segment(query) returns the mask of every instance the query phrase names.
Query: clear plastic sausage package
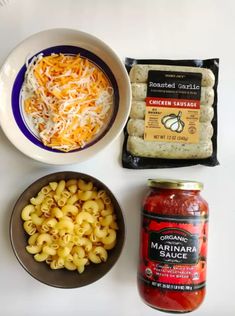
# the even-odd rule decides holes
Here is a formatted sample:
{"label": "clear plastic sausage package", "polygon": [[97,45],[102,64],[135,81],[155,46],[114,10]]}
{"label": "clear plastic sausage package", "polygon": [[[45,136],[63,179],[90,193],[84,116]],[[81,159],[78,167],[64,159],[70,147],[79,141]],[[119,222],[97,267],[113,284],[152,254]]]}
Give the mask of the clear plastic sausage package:
{"label": "clear plastic sausage package", "polygon": [[130,76],[132,92],[132,100],[130,116],[124,131],[125,135],[122,156],[122,164],[124,168],[137,169],[165,168],[189,166],[200,164],[207,166],[215,166],[219,164],[217,157],[217,94],[219,59],[195,60],[170,60],[138,59],[126,58],[125,64]]}

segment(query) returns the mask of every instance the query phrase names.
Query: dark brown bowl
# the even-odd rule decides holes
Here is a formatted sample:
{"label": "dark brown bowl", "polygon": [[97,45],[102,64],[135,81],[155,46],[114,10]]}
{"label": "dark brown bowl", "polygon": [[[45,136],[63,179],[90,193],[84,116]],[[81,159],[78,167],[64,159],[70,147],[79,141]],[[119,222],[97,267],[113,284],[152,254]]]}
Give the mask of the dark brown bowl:
{"label": "dark brown bowl", "polygon": [[[54,287],[63,288],[72,288],[81,287],[92,283],[103,277],[114,265],[117,261],[121,253],[125,239],[125,225],[122,211],[119,204],[114,196],[107,186],[97,179],[89,175],[76,172],[65,171],[47,175],[39,179],[32,184],[24,191],[15,204],[10,221],[10,238],[13,250],[18,260],[24,269],[34,278],[43,283]],[[81,275],[75,271],[69,271],[65,269],[53,270],[44,262],[36,262],[31,254],[29,254],[26,250],[28,236],[23,229],[23,222],[21,218],[21,211],[29,202],[30,198],[36,195],[42,187],[53,181],[74,179],[79,178],[88,181],[92,181],[98,189],[104,189],[110,197],[114,206],[119,228],[117,232],[117,244],[113,249],[108,251],[108,258],[106,262],[98,264],[90,264]]]}

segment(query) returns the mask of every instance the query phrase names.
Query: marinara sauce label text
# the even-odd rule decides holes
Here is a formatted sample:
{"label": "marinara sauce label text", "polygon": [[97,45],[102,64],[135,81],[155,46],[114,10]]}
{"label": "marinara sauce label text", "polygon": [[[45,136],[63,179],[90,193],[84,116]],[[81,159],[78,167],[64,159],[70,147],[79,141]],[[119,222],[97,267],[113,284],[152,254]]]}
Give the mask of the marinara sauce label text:
{"label": "marinara sauce label text", "polygon": [[148,141],[172,142],[185,143],[199,143],[199,126],[200,112],[201,84],[202,74],[198,73],[149,70],[148,75],[146,105],[145,126],[144,139]]}
{"label": "marinara sauce label text", "polygon": [[169,290],[186,291],[194,291],[205,287],[206,269],[207,231],[208,229],[207,218],[203,217],[181,217],[173,218],[169,216],[163,216],[157,215],[143,211],[143,222],[141,244],[142,261],[140,263],[139,275],[140,279],[150,286]]}

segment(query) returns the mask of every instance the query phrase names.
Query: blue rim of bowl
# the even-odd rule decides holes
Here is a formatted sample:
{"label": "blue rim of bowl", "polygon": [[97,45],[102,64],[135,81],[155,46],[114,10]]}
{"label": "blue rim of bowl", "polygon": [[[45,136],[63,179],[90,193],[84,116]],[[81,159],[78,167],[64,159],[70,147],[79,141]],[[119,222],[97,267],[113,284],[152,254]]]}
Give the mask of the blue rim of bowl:
{"label": "blue rim of bowl", "polygon": [[[67,45],[62,45],[58,46],[54,46],[40,51],[32,56],[29,60],[29,62],[36,56],[41,53],[43,53],[45,57],[54,53],[60,53],[67,54],[71,55],[80,54],[80,56],[88,59],[103,71],[110,82],[113,88],[114,92],[114,107],[111,119],[102,133],[95,139],[82,148],[77,149],[69,152],[69,153],[74,152],[81,151],[93,145],[97,142],[104,137],[113,124],[117,114],[119,105],[119,92],[117,82],[111,70],[108,66],[103,60],[93,53],[83,48],[75,46]],[[19,128],[26,138],[35,145],[45,150],[58,153],[65,153],[63,152],[44,145],[37,137],[28,126],[25,120],[21,110],[21,104],[20,100],[22,87],[26,70],[26,64],[24,64],[18,73],[14,82],[11,97],[11,103],[13,115],[16,122]]]}

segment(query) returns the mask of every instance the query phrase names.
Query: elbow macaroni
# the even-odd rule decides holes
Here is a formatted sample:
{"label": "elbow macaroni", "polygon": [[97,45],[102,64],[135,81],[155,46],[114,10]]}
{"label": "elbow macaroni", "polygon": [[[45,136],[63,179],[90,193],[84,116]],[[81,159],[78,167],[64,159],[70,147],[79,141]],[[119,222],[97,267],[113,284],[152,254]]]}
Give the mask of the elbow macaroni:
{"label": "elbow macaroni", "polygon": [[31,218],[31,213],[35,212],[35,208],[32,204],[28,204],[30,205],[25,206],[22,211],[21,216],[24,221],[30,220]]}
{"label": "elbow macaroni", "polygon": [[96,264],[107,261],[108,257],[108,250],[112,249],[116,244],[118,226],[111,198],[107,194],[105,190],[98,190],[94,186],[92,182],[86,182],[81,179],[72,179],[67,181],[51,182],[40,190],[36,196],[30,199],[30,203],[23,208],[21,214],[24,229],[29,236],[28,243],[26,247],[27,252],[32,255],[37,262],[45,262],[49,265],[51,269],[59,269],[64,268],[70,271],[76,271],[81,274],[90,263]]}

